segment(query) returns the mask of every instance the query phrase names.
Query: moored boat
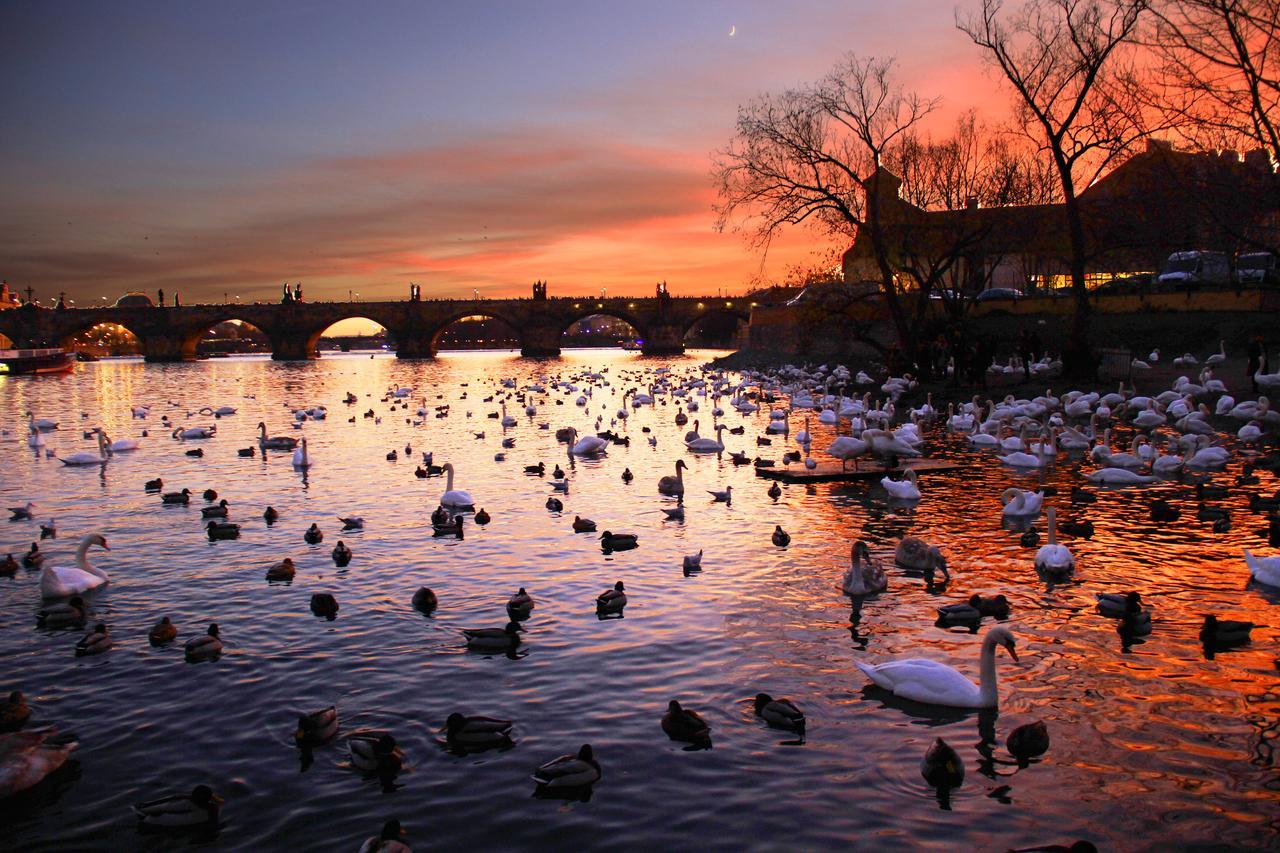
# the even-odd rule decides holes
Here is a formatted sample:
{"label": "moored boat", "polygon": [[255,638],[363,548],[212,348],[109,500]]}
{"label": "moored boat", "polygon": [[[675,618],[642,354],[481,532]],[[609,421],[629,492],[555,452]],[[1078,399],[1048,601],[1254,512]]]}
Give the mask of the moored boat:
{"label": "moored boat", "polygon": [[71,371],[74,365],[73,354],[59,348],[46,348],[42,349],[18,349],[0,350],[0,373],[12,375],[51,374]]}

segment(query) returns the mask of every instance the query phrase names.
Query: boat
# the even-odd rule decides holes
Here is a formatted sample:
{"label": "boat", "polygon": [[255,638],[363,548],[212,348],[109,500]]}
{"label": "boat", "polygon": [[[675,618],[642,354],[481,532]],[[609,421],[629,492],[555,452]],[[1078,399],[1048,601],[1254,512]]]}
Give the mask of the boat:
{"label": "boat", "polygon": [[17,375],[69,373],[74,367],[74,355],[60,348],[46,348],[42,349],[18,349],[0,350],[0,374]]}

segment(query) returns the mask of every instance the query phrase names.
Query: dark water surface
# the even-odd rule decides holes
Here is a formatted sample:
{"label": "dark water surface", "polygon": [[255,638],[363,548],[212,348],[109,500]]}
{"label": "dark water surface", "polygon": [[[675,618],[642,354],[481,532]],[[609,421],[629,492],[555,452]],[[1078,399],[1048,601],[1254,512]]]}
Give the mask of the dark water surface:
{"label": "dark water surface", "polygon": [[[927,453],[961,461],[959,471],[923,475],[918,506],[891,506],[877,484],[789,485],[775,504],[751,467],[685,452],[673,398],[662,396],[615,427],[633,438],[600,460],[570,460],[553,430],[610,421],[640,371],[668,365],[676,376],[696,373],[707,353],[663,361],[613,351],[575,351],[556,361],[523,360],[507,353],[450,354],[426,363],[353,355],[291,364],[236,358],[176,366],[102,361],[61,379],[0,379],[0,507],[36,501],[39,521],[57,518],[58,538],[43,544],[54,564],[70,566],[80,536],[102,530],[113,550],[90,556],[112,581],[90,597],[91,619],[109,623],[117,645],[101,657],[74,658],[79,631],[37,631],[38,572],[0,581],[0,689],[22,688],[33,708],[32,725],[53,724],[80,737],[77,759],[32,793],[0,808],[0,844],[15,849],[355,849],[391,815],[403,820],[415,848],[894,849],[992,849],[1085,838],[1122,850],[1202,843],[1274,848],[1280,823],[1276,762],[1280,675],[1275,668],[1279,591],[1250,586],[1241,548],[1270,555],[1231,466],[1217,480],[1231,485],[1232,531],[1215,535],[1182,484],[1101,491],[1098,503],[1076,510],[1066,496],[1088,463],[1063,458],[1045,477],[1063,516],[1094,521],[1092,540],[1063,537],[1079,563],[1077,583],[1049,590],[1035,577],[1033,555],[1001,521],[999,491],[1035,483],[934,427]],[[912,707],[871,688],[853,664],[925,655],[976,677],[980,635],[934,627],[935,608],[978,592],[1008,595],[1021,663],[999,654],[999,714]],[[856,627],[839,586],[852,539],[865,538],[888,564],[896,541],[908,532],[940,545],[955,575],[948,589],[933,589],[891,567],[889,591],[867,602]],[[138,834],[129,804],[206,781],[227,800],[215,837],[187,840]],[[61,453],[92,449],[81,430],[100,423],[118,440],[151,429],[141,448],[102,467],[66,468],[26,447],[24,411],[61,421],[48,443]],[[457,483],[494,517],[488,527],[467,526],[465,540],[432,538],[429,520],[445,481],[412,474],[423,450],[459,469]],[[605,770],[588,803],[534,799],[530,771],[540,763],[590,741]],[[401,742],[408,766],[391,793],[347,765],[346,732],[387,729]],[[515,748],[459,757],[439,745],[444,718],[454,710],[515,720]],[[518,656],[466,652],[458,630],[505,624],[504,602],[522,584],[538,599]],[[1124,654],[1113,622],[1095,612],[1094,593],[1135,588],[1154,611],[1154,635]],[[920,757],[938,735],[959,751],[968,773],[946,805],[920,776]],[[343,731],[305,767],[291,740],[298,712],[337,704]],[[1204,612],[1259,622],[1251,645],[1206,660],[1196,636]],[[713,728],[713,750],[685,751],[658,726],[672,697],[701,712]],[[755,719],[749,699],[760,691],[795,699],[810,721],[804,745]],[[307,435],[314,464],[304,476],[283,452],[240,459],[263,419],[272,434]],[[1020,769],[1003,747],[1009,730],[1036,717],[1047,721],[1053,744],[1044,759]],[[547,384],[532,418],[513,400],[514,428],[487,417],[502,378]],[[229,501],[242,538],[209,543],[202,528],[199,493],[210,486]],[[688,461],[685,522],[664,521],[655,483],[680,457]],[[211,441],[178,443],[158,423],[212,423],[189,410],[236,405]],[[596,536],[571,532],[574,514],[640,537],[637,550],[603,554]],[[181,640],[219,622],[227,650],[216,662],[185,664]],[[562,514],[547,511],[548,480],[521,472],[535,461],[564,465],[571,483]],[[548,383],[589,369],[609,371],[584,408]],[[748,429],[725,444],[755,454],[768,412],[739,416],[724,399],[725,423]],[[631,598],[623,619],[598,621],[593,598],[621,578]],[[20,554],[39,533],[34,522],[0,522],[0,550]],[[166,507],[142,485],[154,476],[197,493],[190,507]],[[145,632],[163,614],[180,626],[178,644],[152,649]],[[307,606],[314,591],[332,591],[342,606],[335,622],[313,617]],[[1145,507],[1158,494],[1184,510],[1179,523],[1153,525]],[[292,585],[268,585],[265,568],[289,555],[300,569]],[[327,405],[330,417],[290,430],[292,407]],[[434,617],[415,612],[409,598],[424,583],[440,596]],[[379,398],[395,384],[418,389],[395,414]],[[350,567],[336,570],[329,552],[340,537],[356,552]],[[452,412],[410,425],[422,398]],[[680,560],[702,548],[704,573],[685,578]],[[364,516],[365,530],[341,534],[337,515]],[[713,503],[704,490],[732,485],[732,505]],[[769,543],[775,523],[793,534],[789,549]],[[812,418],[815,452],[834,434]],[[313,520],[326,532],[319,546],[302,542]],[[516,438],[504,462],[493,461],[503,435]],[[153,404],[146,421],[130,418],[131,405]],[[268,503],[282,516],[272,528],[260,516]],[[785,438],[759,452],[780,458]],[[700,397],[703,432],[713,404]],[[1260,471],[1266,495],[1280,484]]]}

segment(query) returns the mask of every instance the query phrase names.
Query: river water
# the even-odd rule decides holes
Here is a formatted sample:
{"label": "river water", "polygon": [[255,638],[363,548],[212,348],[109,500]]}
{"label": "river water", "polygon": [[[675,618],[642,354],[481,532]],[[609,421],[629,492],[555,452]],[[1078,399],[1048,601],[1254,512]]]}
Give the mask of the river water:
{"label": "river water", "polygon": [[[625,389],[646,386],[659,366],[692,376],[710,353],[660,360],[598,349],[543,362],[504,353],[453,353],[422,363],[353,354],[294,364],[239,357],[172,366],[103,360],[62,378],[0,379],[0,488],[7,507],[35,500],[39,521],[55,518],[59,536],[42,544],[55,564],[70,566],[80,536],[101,530],[112,550],[91,555],[112,582],[90,596],[91,619],[110,624],[116,647],[101,656],[74,658],[78,630],[37,630],[38,572],[0,581],[0,690],[25,690],[36,726],[53,724],[80,737],[76,759],[32,792],[0,806],[0,844],[15,849],[355,849],[389,817],[399,817],[416,848],[705,849],[997,849],[1086,838],[1115,849],[1156,849],[1202,843],[1274,848],[1280,824],[1276,760],[1280,675],[1275,666],[1279,592],[1249,585],[1241,548],[1271,555],[1231,465],[1217,480],[1231,485],[1232,531],[1215,534],[1183,484],[1100,491],[1099,502],[1076,510],[1066,498],[1084,463],[1064,458],[1044,477],[1065,517],[1093,520],[1092,540],[1064,537],[1079,563],[1077,582],[1048,590],[1033,571],[1033,551],[1001,523],[999,491],[1036,483],[934,428],[927,454],[961,462],[959,470],[922,475],[918,506],[892,505],[877,484],[786,485],[776,503],[751,467],[685,452],[674,400],[662,396],[614,428],[633,439],[598,460],[571,460],[553,430],[611,420]],[[935,608],[974,592],[1007,594],[1021,662],[999,653],[1000,711],[979,713],[907,705],[869,686],[854,664],[925,655],[976,676],[980,634],[934,626]],[[838,585],[855,537],[890,565],[894,544],[908,532],[938,544],[948,555],[954,580],[936,589],[891,567],[889,591],[866,602],[856,626]],[[128,805],[204,782],[227,800],[217,834],[178,839],[139,833]],[[467,526],[464,539],[433,538],[429,520],[445,481],[413,475],[423,450],[451,463],[492,523]],[[539,763],[591,742],[605,771],[587,802],[535,799],[529,774]],[[104,467],[67,468],[25,446],[25,411],[62,422],[48,442],[62,454],[93,448],[81,431],[102,424],[114,439],[151,435]],[[461,757],[441,747],[441,728],[453,710],[514,719],[514,748]],[[538,600],[518,654],[486,656],[465,650],[459,629],[503,626],[505,600],[522,585]],[[344,735],[363,729],[393,732],[408,764],[390,790],[348,766]],[[1138,589],[1154,614],[1153,636],[1123,652],[1113,622],[1095,612],[1094,593]],[[659,719],[672,697],[699,711],[712,726],[713,749],[688,752],[664,736]],[[305,763],[291,741],[298,712],[337,704],[343,732]],[[939,735],[958,751],[967,768],[965,782],[944,799],[920,777],[920,758]],[[1204,612],[1257,622],[1251,645],[1206,659],[1196,636]],[[809,718],[805,743],[756,719],[749,700],[759,691],[792,698]],[[1053,743],[1044,758],[1020,769],[1003,746],[1010,729],[1035,718],[1046,721]],[[303,475],[283,452],[240,458],[264,420],[272,434],[306,435],[313,466]],[[215,488],[244,528],[238,540],[209,542],[200,521],[203,489]],[[532,417],[511,401],[514,428],[494,420],[503,379],[548,384]],[[655,481],[686,459],[686,520],[665,521]],[[176,442],[159,423],[210,424],[200,406],[237,406],[210,441]],[[227,647],[218,661],[186,664],[180,643],[216,620]],[[756,453],[768,414],[738,415],[726,403],[729,447]],[[571,531],[574,514],[640,537],[636,550],[604,553],[596,536]],[[593,598],[622,579],[630,596],[624,619],[597,620]],[[34,521],[0,522],[0,550],[21,554],[38,532]],[[607,370],[584,408],[548,382]],[[153,477],[196,494],[190,507],[165,506],[142,486]],[[145,633],[162,614],[179,625],[179,643],[153,649]],[[569,474],[563,512],[548,511],[550,469],[559,462]],[[314,591],[333,592],[342,608],[334,622],[312,616],[307,603]],[[1152,524],[1145,505],[1160,495],[1184,511],[1178,523]],[[265,568],[288,555],[299,567],[292,584],[267,584]],[[441,607],[426,617],[409,604],[421,584],[436,590]],[[292,409],[321,404],[330,416],[291,430]],[[416,389],[405,411],[380,400],[393,385]],[[329,551],[340,537],[355,551],[350,566],[337,570]],[[685,577],[681,557],[703,549],[703,573]],[[813,419],[814,448],[825,448],[833,431]],[[364,517],[364,530],[342,533],[338,515]],[[734,486],[732,504],[714,503],[705,490]],[[413,420],[421,399],[450,413]],[[769,542],[775,524],[793,535],[785,550]],[[302,541],[312,521],[326,533],[319,546]],[[504,462],[493,460],[504,436],[516,439]],[[549,467],[545,479],[522,472],[540,459]],[[152,404],[147,420],[132,419],[130,406]],[[281,513],[274,527],[261,519],[267,504]],[[760,453],[780,457],[782,437]],[[1266,495],[1280,483],[1260,471]],[[706,435],[711,403],[698,412]]]}

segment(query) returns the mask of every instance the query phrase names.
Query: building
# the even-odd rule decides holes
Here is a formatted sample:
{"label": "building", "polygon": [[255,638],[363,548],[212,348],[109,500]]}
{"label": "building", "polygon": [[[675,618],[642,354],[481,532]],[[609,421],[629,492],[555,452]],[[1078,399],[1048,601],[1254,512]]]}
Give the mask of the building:
{"label": "building", "polygon": [[135,291],[122,295],[115,303],[115,307],[154,307],[154,302],[147,294]]}
{"label": "building", "polygon": [[[1275,167],[1263,150],[1243,156],[1231,151],[1202,153],[1178,151],[1168,144],[1151,139],[1145,151],[1130,158],[1079,194],[1087,244],[1087,285],[1091,287],[1128,276],[1158,272],[1173,252],[1197,249],[1236,252],[1280,249],[1280,198]],[[1070,244],[1063,204],[981,208],[973,202],[964,210],[926,211],[900,198],[901,179],[883,169],[875,181],[887,251],[896,270],[947,269],[939,284],[969,292],[995,287],[1012,288],[1027,292],[1069,286]],[[881,281],[868,229],[861,229],[842,261],[846,284]]]}

